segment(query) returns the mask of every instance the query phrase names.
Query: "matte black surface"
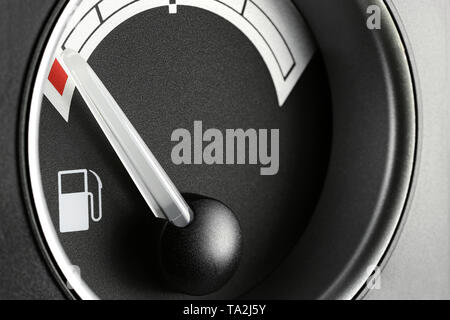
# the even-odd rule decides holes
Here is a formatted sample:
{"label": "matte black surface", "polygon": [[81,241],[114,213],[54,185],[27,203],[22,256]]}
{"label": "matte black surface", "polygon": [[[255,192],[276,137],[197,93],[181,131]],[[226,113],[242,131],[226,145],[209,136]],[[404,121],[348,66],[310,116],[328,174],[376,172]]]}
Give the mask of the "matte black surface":
{"label": "matte black surface", "polygon": [[0,299],[63,299],[64,295],[57,285],[54,278],[44,260],[31,229],[21,187],[21,181],[19,175],[19,158],[18,141],[19,115],[29,63],[34,54],[34,49],[55,2],[54,0],[20,0],[1,0],[0,5]]}
{"label": "matte black surface", "polygon": [[205,295],[218,290],[229,280],[237,268],[242,254],[242,237],[239,223],[232,211],[223,204],[213,199],[197,198],[189,201],[189,205],[194,212],[194,220],[186,228],[178,228],[168,222],[162,232],[160,248],[160,255],[162,271],[166,279],[175,290],[192,295]]}

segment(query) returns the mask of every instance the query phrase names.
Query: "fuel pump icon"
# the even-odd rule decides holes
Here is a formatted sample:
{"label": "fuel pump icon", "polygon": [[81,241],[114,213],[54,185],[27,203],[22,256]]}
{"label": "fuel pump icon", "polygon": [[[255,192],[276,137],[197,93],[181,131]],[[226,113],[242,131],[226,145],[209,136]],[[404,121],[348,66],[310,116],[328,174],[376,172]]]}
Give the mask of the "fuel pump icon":
{"label": "fuel pump icon", "polygon": [[[59,211],[59,229],[61,233],[76,232],[89,230],[89,221],[99,222],[102,218],[102,183],[100,178],[94,171],[85,169],[80,169],[78,170],[58,171],[58,189]],[[97,194],[98,204],[97,209],[98,213],[95,216],[94,207],[94,197],[93,193],[89,191],[89,182],[88,178],[90,172],[96,179],[97,185]],[[71,180],[67,178],[77,176],[79,179],[81,174],[81,182],[82,186],[75,186],[76,192],[67,192],[67,186],[64,185],[64,181]],[[73,188],[73,183],[69,186]]]}

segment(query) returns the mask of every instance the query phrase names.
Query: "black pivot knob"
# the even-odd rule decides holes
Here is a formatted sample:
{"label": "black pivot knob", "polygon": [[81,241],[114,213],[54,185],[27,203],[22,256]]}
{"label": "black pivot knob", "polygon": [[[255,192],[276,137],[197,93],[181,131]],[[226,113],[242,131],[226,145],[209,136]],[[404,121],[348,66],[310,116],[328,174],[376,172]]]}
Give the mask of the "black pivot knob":
{"label": "black pivot knob", "polygon": [[187,227],[179,228],[168,222],[162,232],[160,247],[160,262],[164,276],[173,289],[184,293],[198,296],[208,294],[218,290],[227,283],[237,269],[240,260],[242,245],[242,238],[239,224],[235,216],[230,209],[220,202],[212,199],[202,198],[189,201],[189,204],[194,213],[194,219]]}

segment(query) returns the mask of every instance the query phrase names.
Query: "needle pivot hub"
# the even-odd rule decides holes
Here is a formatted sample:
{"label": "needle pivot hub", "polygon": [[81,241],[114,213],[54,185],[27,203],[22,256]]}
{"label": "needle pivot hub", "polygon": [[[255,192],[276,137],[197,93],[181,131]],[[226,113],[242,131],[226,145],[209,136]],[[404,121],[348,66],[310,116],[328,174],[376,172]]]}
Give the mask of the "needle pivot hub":
{"label": "needle pivot hub", "polygon": [[213,199],[199,198],[188,202],[194,213],[194,220],[187,226],[181,229],[168,222],[162,232],[160,247],[160,262],[163,274],[170,286],[177,291],[196,296],[205,295],[216,291],[225,285],[235,272],[239,264],[242,248],[242,237],[239,223],[232,211],[222,203]]}

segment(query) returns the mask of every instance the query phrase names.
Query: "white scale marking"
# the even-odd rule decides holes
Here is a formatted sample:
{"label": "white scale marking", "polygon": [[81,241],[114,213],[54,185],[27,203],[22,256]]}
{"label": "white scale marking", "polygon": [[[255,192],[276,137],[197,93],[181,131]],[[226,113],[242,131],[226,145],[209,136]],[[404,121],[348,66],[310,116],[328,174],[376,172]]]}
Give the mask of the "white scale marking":
{"label": "white scale marking", "polygon": [[[85,0],[82,4],[69,23],[58,46],[56,57],[60,56],[63,48],[69,48],[78,52],[87,60],[102,40],[120,24],[143,11],[166,6],[169,14],[178,14],[178,6],[188,6],[200,8],[219,15],[231,23],[247,36],[260,53],[271,75],[277,94],[279,105],[283,105],[298,81],[314,53],[315,47],[307,26],[297,9],[290,0],[179,0],[175,1],[167,0],[102,0]],[[49,82],[44,87],[44,93],[65,120],[69,120],[70,106],[75,87],[73,83],[69,77],[63,96],[59,95]]]}

